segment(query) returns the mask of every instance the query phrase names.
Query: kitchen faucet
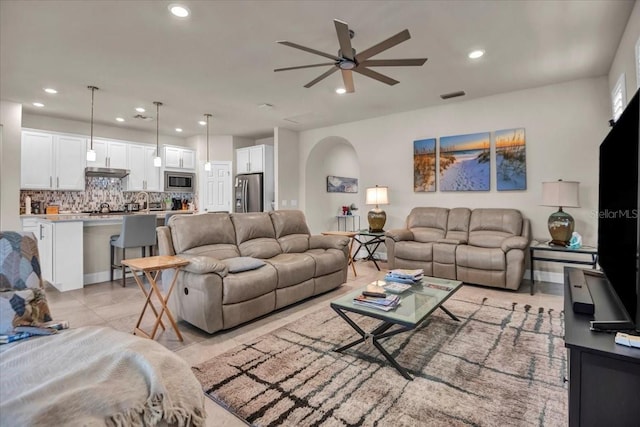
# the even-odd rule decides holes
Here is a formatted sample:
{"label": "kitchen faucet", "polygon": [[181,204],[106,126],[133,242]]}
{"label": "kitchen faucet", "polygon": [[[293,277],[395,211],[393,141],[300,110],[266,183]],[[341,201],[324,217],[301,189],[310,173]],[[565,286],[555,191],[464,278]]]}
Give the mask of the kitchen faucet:
{"label": "kitchen faucet", "polygon": [[146,206],[145,210],[147,214],[148,213],[150,212],[149,199],[149,195],[147,192],[143,191],[140,192],[135,195],[135,200],[138,201],[139,197],[142,195],[146,197],[146,204],[142,206]]}

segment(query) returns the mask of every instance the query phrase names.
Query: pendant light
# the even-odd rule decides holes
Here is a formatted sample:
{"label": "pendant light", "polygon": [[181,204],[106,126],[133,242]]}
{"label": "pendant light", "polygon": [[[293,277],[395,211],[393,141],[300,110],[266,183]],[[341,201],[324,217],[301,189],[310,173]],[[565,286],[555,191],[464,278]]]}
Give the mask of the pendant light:
{"label": "pendant light", "polygon": [[212,115],[207,113],[206,115],[205,113],[206,121],[207,132],[206,139],[206,154],[207,152],[206,158],[206,162],[204,166],[205,171],[210,171],[211,169],[211,164],[209,158],[209,122],[210,118]]}
{"label": "pendant light", "polygon": [[156,156],[154,159],[154,166],[157,167],[161,167],[162,163],[159,150],[159,107],[164,104],[160,103],[162,102],[155,101],[152,103],[156,105]]}
{"label": "pendant light", "polygon": [[88,89],[90,89],[92,94],[91,97],[91,107],[90,130],[90,147],[86,154],[86,160],[92,162],[96,161],[96,153],[93,149],[93,133],[94,111],[94,92],[100,88],[93,86],[88,86]]}

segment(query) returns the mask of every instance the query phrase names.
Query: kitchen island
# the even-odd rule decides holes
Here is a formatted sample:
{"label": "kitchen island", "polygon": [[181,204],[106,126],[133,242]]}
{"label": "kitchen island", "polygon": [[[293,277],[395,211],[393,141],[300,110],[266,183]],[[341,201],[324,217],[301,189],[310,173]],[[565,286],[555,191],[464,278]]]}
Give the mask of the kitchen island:
{"label": "kitchen island", "polygon": [[[120,234],[123,215],[143,214],[147,212],[117,214],[62,213],[55,215],[21,215],[23,231],[32,231],[37,239],[43,278],[62,292],[81,288],[89,284],[108,281],[110,277],[110,236]],[[166,213],[193,214],[193,211],[151,211],[158,217],[158,226],[163,225]],[[141,249],[131,249],[126,252],[128,258],[141,256]],[[121,277],[121,272],[116,270],[114,280]]]}

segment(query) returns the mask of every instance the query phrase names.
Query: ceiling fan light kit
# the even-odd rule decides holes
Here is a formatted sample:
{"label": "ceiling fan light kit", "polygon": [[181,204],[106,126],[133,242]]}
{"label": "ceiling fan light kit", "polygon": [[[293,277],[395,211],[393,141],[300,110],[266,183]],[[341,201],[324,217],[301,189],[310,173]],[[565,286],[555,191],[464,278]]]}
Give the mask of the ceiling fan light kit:
{"label": "ceiling fan light kit", "polygon": [[359,53],[350,45],[355,33],[348,28],[348,24],[335,18],[334,23],[339,44],[338,56],[287,41],[278,41],[277,43],[327,58],[334,62],[329,62],[274,69],[275,72],[325,66],[329,65],[331,68],[304,86],[305,88],[309,88],[339,70],[341,71],[345,92],[352,93],[356,90],[353,81],[353,71],[388,85],[394,85],[400,82],[387,76],[372,70],[368,67],[397,66],[422,66],[428,58],[400,59],[390,59],[370,60],[370,58],[411,38],[407,29]]}

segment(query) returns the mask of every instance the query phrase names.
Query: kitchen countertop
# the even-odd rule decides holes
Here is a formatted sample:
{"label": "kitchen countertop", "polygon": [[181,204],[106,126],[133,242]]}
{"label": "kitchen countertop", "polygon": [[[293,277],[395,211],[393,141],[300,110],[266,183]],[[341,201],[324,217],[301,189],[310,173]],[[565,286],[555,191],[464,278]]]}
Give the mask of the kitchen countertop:
{"label": "kitchen countertop", "polygon": [[[21,215],[21,219],[28,218],[35,218],[51,222],[75,222],[79,221],[87,223],[118,223],[122,221],[123,216],[128,215],[144,214],[147,212],[141,211],[134,213],[128,213],[121,215],[112,214],[98,215],[91,215],[88,213],[62,213],[55,215],[39,214]],[[156,214],[159,219],[163,219],[167,213],[186,214],[194,214],[198,211],[175,210],[177,211],[151,211],[150,213]]]}

